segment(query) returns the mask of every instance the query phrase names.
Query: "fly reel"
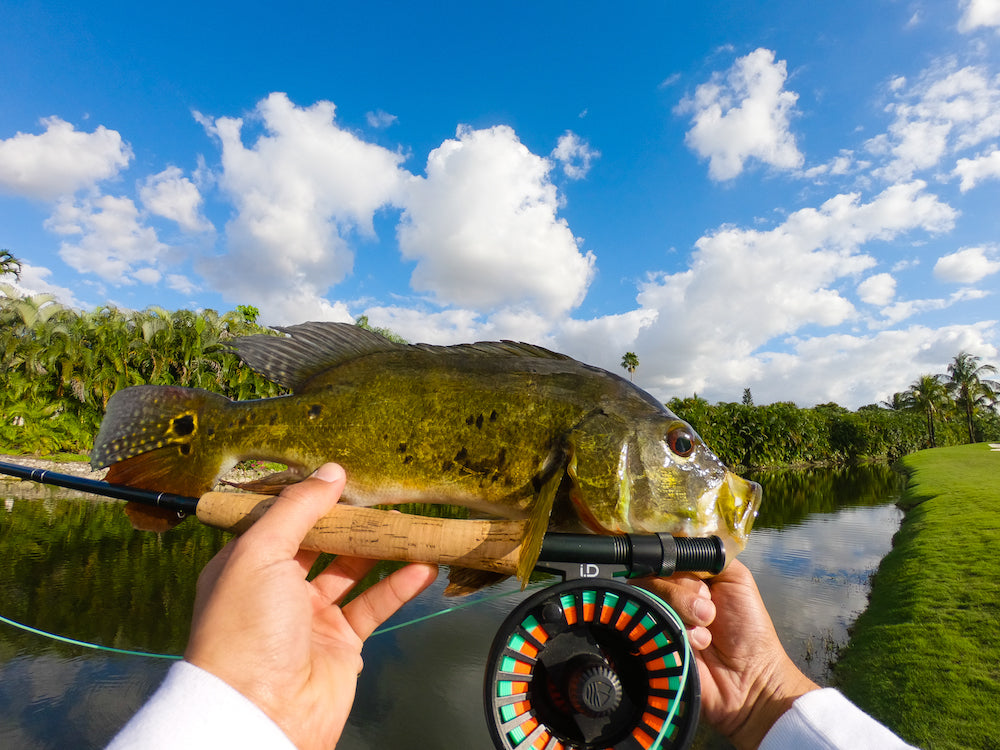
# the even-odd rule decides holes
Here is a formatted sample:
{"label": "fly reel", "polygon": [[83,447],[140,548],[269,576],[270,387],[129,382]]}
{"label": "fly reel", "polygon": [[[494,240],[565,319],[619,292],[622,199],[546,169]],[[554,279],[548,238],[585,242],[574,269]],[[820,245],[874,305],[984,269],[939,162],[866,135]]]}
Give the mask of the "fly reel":
{"label": "fly reel", "polygon": [[[629,539],[631,547],[616,566],[582,561],[587,551],[542,549],[545,560],[570,557],[575,565],[540,563],[539,568],[559,571],[569,579],[538,592],[519,604],[503,623],[492,644],[484,683],[484,701],[489,732],[498,750],[682,750],[689,746],[697,726],[700,708],[700,682],[685,639],[682,623],[664,602],[647,591],[615,579],[613,573],[670,575],[676,570],[722,571],[725,552],[719,539],[681,539],[658,535]],[[646,541],[658,539],[661,561],[650,563]]]}

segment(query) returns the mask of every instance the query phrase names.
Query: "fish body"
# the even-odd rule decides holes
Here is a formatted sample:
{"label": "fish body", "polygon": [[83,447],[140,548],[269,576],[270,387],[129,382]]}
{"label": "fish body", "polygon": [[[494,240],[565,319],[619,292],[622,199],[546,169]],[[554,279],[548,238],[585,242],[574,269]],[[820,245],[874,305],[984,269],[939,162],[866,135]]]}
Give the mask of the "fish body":
{"label": "fish body", "polygon": [[302,479],[327,460],[343,464],[349,478],[342,501],[363,506],[404,502],[431,502],[463,505],[490,515],[529,519],[525,548],[533,566],[546,528],[598,533],[664,532],[693,536],[719,534],[731,558],[743,548],[760,501],[760,487],[729,472],[689,425],[643,391],[617,375],[536,346],[505,341],[448,346],[396,344],[375,333],[348,324],[312,323],[282,329],[289,337],[255,336],[237,340],[234,348],[245,363],[293,392],[289,396],[238,402],[204,390],[138,385],[113,395],[91,454],[94,467],[111,466],[108,481],[198,497],[212,488],[223,473],[245,458],[277,461],[289,466],[288,480]]}

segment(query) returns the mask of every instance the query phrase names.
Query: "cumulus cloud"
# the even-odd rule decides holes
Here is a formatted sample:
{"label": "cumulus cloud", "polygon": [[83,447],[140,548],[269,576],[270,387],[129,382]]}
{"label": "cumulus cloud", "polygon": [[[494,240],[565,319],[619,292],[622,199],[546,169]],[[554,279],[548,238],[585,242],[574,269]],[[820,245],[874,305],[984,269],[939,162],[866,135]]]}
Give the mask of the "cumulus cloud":
{"label": "cumulus cloud", "polygon": [[[701,392],[710,385],[722,393],[738,391],[750,382],[760,382],[777,364],[759,351],[771,341],[792,335],[810,326],[833,327],[861,317],[852,302],[840,290],[842,279],[857,277],[876,263],[873,257],[860,251],[866,242],[889,239],[917,229],[935,234],[952,228],[956,212],[924,189],[926,184],[917,181],[888,188],[865,204],[857,193],[834,196],[818,208],[800,209],[770,231],[725,226],[697,241],[689,269],[680,272],[652,274],[637,297],[642,309],[657,311],[656,320],[641,331],[632,345],[648,365],[644,381],[663,399],[678,393],[679,388]],[[865,288],[871,298],[880,290],[884,299],[889,285],[880,279]]]}
{"label": "cumulus cloud", "polygon": [[178,167],[171,166],[159,173],[146,178],[139,189],[139,196],[144,206],[149,212],[174,221],[183,229],[189,232],[202,232],[211,230],[212,226],[202,214],[202,196],[197,186],[184,175]]}
{"label": "cumulus cloud", "polygon": [[983,180],[1000,178],[1000,149],[995,149],[991,152],[974,158],[959,158],[952,173],[960,179],[960,191],[965,192],[971,189]]}
{"label": "cumulus cloud", "polygon": [[352,236],[373,234],[373,214],[384,206],[398,204],[407,173],[401,169],[402,155],[366,141],[335,123],[335,104],[323,100],[309,107],[297,107],[283,93],[274,93],[258,103],[250,125],[259,125],[264,131],[250,147],[243,144],[244,120],[224,116],[213,121],[198,117],[219,140],[222,150],[222,170],[217,182],[236,207],[236,216],[227,224],[227,254],[202,264],[201,271],[229,300],[240,301],[252,296],[280,322],[302,320],[304,315],[348,317],[345,307],[327,304],[321,296],[353,269]]}
{"label": "cumulus cloud", "polygon": [[124,197],[99,196],[78,201],[64,200],[57,204],[54,214],[46,223],[47,228],[68,238],[60,244],[59,256],[69,265],[80,273],[92,273],[107,281],[117,284],[154,283],[159,280],[159,272],[155,270],[167,247],[157,239],[156,231],[145,225],[142,216],[132,200]]}
{"label": "cumulus cloud", "polygon": [[561,200],[549,176],[553,163],[529,151],[508,126],[498,126],[480,131],[460,126],[456,136],[432,151],[428,157],[425,177],[412,179],[406,188],[405,210],[397,233],[402,256],[417,262],[410,281],[414,291],[431,293],[438,304],[466,308],[481,313],[493,313],[504,308],[531,309],[544,316],[558,316],[580,304],[594,272],[594,255],[582,252],[566,221],[556,215]]}
{"label": "cumulus cloud", "polygon": [[753,159],[778,169],[794,169],[801,166],[804,159],[789,128],[799,95],[784,88],[787,77],[786,61],[776,61],[774,51],[760,48],[744,57],[739,58],[727,72],[714,74],[709,82],[698,86],[693,97],[685,98],[677,108],[678,113],[692,115],[692,126],[684,140],[699,156],[709,159],[709,174],[715,180],[729,180],[741,174],[747,161]]}
{"label": "cumulus cloud", "polygon": [[996,321],[983,321],[976,324],[947,326],[935,329],[925,326],[880,331],[869,335],[835,334],[788,340],[789,350],[781,352],[763,352],[760,357],[763,363],[757,378],[746,381],[758,402],[793,401],[803,405],[832,401],[852,408],[885,400],[921,375],[930,372],[943,372],[956,353],[963,350],[976,352],[987,358],[995,357]]}
{"label": "cumulus cloud", "polygon": [[559,139],[556,147],[551,154],[552,158],[561,164],[564,174],[570,179],[581,179],[585,177],[590,169],[592,161],[600,156],[600,152],[591,148],[588,142],[570,131],[566,131]]}
{"label": "cumulus cloud", "polygon": [[940,257],[934,267],[934,276],[942,281],[966,284],[973,284],[988,276],[1000,271],[1000,254],[995,247],[971,247]]}
{"label": "cumulus cloud", "polygon": [[[75,308],[82,308],[83,304],[78,300],[73,290],[48,281],[52,274],[51,269],[22,262],[19,279],[15,279],[12,274],[0,274],[0,281],[14,289],[15,296],[50,295],[62,305]],[[0,286],[0,294],[4,294],[4,290]]]}
{"label": "cumulus cloud", "polygon": [[966,33],[982,27],[993,28],[1000,28],[1000,0],[961,0],[962,13],[958,25],[959,31]]}
{"label": "cumulus cloud", "polygon": [[27,134],[19,132],[10,138],[0,141],[0,191],[34,199],[51,200],[73,193],[115,176],[128,165],[132,157],[131,149],[118,132],[101,126],[91,133],[77,131],[73,125],[55,116],[40,121],[46,130],[40,134]]}
{"label": "cumulus cloud", "polygon": [[896,281],[889,273],[879,273],[866,278],[857,287],[859,299],[867,304],[878,306],[886,305],[894,299],[896,288]]}
{"label": "cumulus cloud", "polygon": [[1000,135],[1000,76],[991,76],[983,67],[967,66],[958,70],[952,61],[933,65],[912,85],[892,86],[893,99],[885,108],[894,118],[887,132],[869,140],[866,145],[870,152],[885,159],[886,163],[872,173],[877,177],[891,181],[906,180],[919,171],[935,168],[945,156],[973,147]]}

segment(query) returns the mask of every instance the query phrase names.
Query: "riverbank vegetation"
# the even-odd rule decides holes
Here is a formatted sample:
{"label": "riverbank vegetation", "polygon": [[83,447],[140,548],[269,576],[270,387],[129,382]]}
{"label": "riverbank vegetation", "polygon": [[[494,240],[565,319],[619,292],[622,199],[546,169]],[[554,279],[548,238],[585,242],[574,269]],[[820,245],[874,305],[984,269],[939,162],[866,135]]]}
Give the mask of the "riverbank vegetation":
{"label": "riverbank vegetation", "polygon": [[[257,324],[257,309],[244,305],[222,315],[214,311],[169,311],[156,307],[136,312],[109,306],[83,313],[61,305],[49,295],[19,296],[12,286],[0,284],[0,445],[0,451],[32,454],[87,453],[112,393],[127,386],[147,383],[205,388],[239,400],[279,395],[281,388],[241,364],[226,345],[238,336],[277,333]],[[937,385],[929,395],[915,385],[886,402],[851,411],[833,403],[803,409],[789,402],[755,406],[748,388],[741,403],[710,403],[697,396],[671,399],[667,406],[694,426],[725,463],[738,468],[834,464],[871,460],[893,460],[926,446],[959,444],[971,440],[1000,440],[1000,417],[994,407],[999,386],[984,377],[995,369],[963,351],[944,375],[925,376]],[[638,364],[638,358],[631,352],[622,359],[631,376]],[[6,259],[5,270],[16,275],[16,260]],[[374,329],[399,341],[389,330]],[[371,328],[363,317],[357,324]]]}
{"label": "riverbank vegetation", "polygon": [[869,606],[856,622],[850,642],[835,666],[835,681],[850,698],[917,746],[939,750],[983,750],[1000,747],[1000,721],[996,708],[1000,701],[1000,562],[1000,490],[995,479],[1000,471],[1000,453],[979,444],[925,450],[906,457],[902,464],[910,476],[902,504],[907,512],[890,553],[884,558],[873,580]]}

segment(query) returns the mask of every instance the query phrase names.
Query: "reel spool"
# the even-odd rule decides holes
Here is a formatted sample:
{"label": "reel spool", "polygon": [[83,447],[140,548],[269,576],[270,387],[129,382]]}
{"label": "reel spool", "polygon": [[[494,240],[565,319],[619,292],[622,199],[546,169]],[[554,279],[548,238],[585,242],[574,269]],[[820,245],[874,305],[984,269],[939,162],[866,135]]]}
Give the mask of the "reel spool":
{"label": "reel spool", "polygon": [[609,578],[567,580],[541,591],[522,602],[504,622],[493,643],[487,665],[484,696],[488,728],[497,750],[651,750],[666,724],[659,747],[665,750],[682,750],[690,744],[697,726],[700,707],[700,685],[697,670],[687,651],[682,626],[667,605],[647,591]]}

